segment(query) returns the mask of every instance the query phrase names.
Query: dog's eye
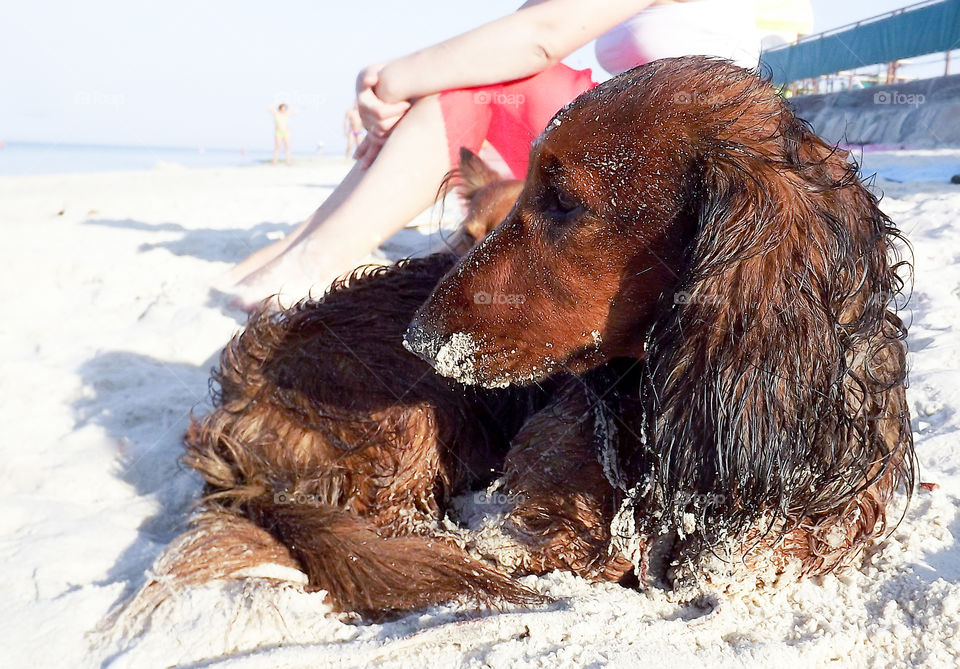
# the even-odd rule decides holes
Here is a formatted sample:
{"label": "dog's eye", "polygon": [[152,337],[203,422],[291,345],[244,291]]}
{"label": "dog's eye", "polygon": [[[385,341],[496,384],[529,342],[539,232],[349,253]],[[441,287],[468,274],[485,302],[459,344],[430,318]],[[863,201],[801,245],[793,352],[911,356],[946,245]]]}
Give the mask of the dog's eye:
{"label": "dog's eye", "polygon": [[580,211],[583,207],[576,199],[562,189],[557,189],[548,196],[546,210],[552,217],[560,219],[565,219]]}
{"label": "dog's eye", "polygon": [[535,511],[526,511],[512,515],[512,520],[525,532],[529,534],[539,534],[544,533],[550,530],[554,524],[553,518],[546,514]]}

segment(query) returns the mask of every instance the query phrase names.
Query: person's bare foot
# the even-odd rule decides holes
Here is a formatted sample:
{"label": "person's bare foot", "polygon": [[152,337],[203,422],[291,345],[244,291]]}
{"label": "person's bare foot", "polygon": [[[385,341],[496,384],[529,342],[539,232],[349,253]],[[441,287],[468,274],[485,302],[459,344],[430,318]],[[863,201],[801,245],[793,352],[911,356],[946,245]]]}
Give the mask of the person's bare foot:
{"label": "person's bare foot", "polygon": [[283,252],[237,282],[229,291],[237,296],[236,304],[246,310],[257,307],[263,299],[277,294],[283,304],[290,304],[309,295],[321,295],[332,281],[354,267],[364,264],[362,257],[353,263],[343,264],[324,253],[318,251],[313,241],[308,239],[296,244],[292,244]]}
{"label": "person's bare foot", "polygon": [[290,304],[308,295],[313,283],[305,280],[303,276],[291,276],[290,264],[283,261],[283,257],[272,260],[233,284],[227,291],[236,297],[230,303],[249,312],[259,307],[264,299],[276,296],[271,301],[275,307],[281,303]]}
{"label": "person's bare foot", "polygon": [[294,230],[283,237],[264,247],[255,251],[232,267],[217,283],[217,288],[226,292],[251,277],[259,271],[265,269],[268,264],[278,258],[292,246],[302,240],[303,236],[307,234],[311,228],[311,219],[309,218],[297,226]]}
{"label": "person's bare foot", "polygon": [[290,243],[289,235],[255,251],[228,270],[218,282],[221,289],[227,289],[239,284],[278,257],[287,249]]}
{"label": "person's bare foot", "polygon": [[300,292],[290,283],[303,283],[296,278],[301,272],[295,272],[293,277],[284,275],[291,270],[283,260],[283,255],[290,245],[290,235],[256,251],[235,265],[213,282],[213,288],[219,292],[235,296],[230,301],[231,306],[250,312],[259,307],[260,302],[267,297],[281,293]]}

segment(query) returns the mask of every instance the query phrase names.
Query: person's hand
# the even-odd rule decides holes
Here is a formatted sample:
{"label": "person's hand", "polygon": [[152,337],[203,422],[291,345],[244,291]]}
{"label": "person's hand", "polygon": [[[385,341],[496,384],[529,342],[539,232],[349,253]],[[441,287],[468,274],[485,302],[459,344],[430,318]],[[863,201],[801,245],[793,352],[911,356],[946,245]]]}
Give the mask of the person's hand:
{"label": "person's hand", "polygon": [[383,101],[375,92],[375,88],[380,81],[380,72],[383,68],[383,64],[377,64],[368,67],[361,71],[357,79],[357,108],[364,127],[367,131],[367,135],[356,151],[354,157],[365,167],[369,167],[382,147],[393,128],[410,107],[410,103],[406,101],[391,103]]}

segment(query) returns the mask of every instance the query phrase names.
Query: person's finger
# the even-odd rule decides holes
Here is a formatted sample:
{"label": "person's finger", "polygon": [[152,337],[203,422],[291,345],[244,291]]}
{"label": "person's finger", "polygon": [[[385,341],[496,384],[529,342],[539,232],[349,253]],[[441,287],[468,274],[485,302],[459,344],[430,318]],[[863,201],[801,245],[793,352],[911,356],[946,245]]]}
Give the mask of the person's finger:
{"label": "person's finger", "polygon": [[370,146],[368,142],[364,141],[356,150],[354,155],[354,159],[363,167],[365,167],[364,159],[368,151]]}
{"label": "person's finger", "polygon": [[375,136],[383,136],[388,134],[393,128],[402,116],[397,116],[381,120],[375,117],[367,117],[364,121],[364,128],[371,134]]}
{"label": "person's finger", "polygon": [[369,131],[374,124],[378,121],[378,116],[373,110],[376,105],[381,103],[375,96],[370,89],[366,89],[358,94],[357,99],[358,108],[363,125]]}
{"label": "person's finger", "polygon": [[372,89],[376,85],[379,80],[379,72],[383,65],[381,64],[376,64],[363,68],[357,76],[356,87],[358,94],[364,89],[368,88]]}
{"label": "person's finger", "polygon": [[358,93],[357,98],[358,109],[365,126],[369,123],[373,124],[377,121],[402,116],[411,106],[408,101],[402,101],[395,103],[387,103],[378,98],[372,89],[364,89]]}
{"label": "person's finger", "polygon": [[380,102],[375,96],[370,89],[365,89],[358,94],[357,99],[358,111],[360,112],[361,118],[372,116],[372,108]]}
{"label": "person's finger", "polygon": [[379,126],[378,128],[379,121],[377,118],[371,115],[361,115],[362,124],[365,130],[369,133],[380,133]]}
{"label": "person's finger", "polygon": [[376,115],[378,119],[382,120],[400,116],[408,110],[411,106],[408,101],[403,101],[395,103],[387,103],[377,98],[379,104],[370,109]]}
{"label": "person's finger", "polygon": [[365,155],[361,162],[364,169],[369,169],[375,160],[379,152],[380,147],[372,147]]}
{"label": "person's finger", "polygon": [[372,135],[368,134],[360,144],[355,151],[354,158],[364,166],[364,159],[372,149],[375,141]]}
{"label": "person's finger", "polygon": [[384,137],[390,133],[400,119],[400,115],[386,119],[380,120],[373,124],[373,128],[371,131],[375,136]]}
{"label": "person's finger", "polygon": [[361,119],[363,127],[368,132],[376,132],[376,120],[374,117],[367,115],[362,115]]}
{"label": "person's finger", "polygon": [[369,144],[363,156],[359,161],[365,170],[371,166],[378,155],[385,141],[385,138],[373,137],[369,137]]}
{"label": "person's finger", "polygon": [[354,160],[360,160],[365,153],[367,149],[368,143],[365,137],[356,148],[353,155]]}

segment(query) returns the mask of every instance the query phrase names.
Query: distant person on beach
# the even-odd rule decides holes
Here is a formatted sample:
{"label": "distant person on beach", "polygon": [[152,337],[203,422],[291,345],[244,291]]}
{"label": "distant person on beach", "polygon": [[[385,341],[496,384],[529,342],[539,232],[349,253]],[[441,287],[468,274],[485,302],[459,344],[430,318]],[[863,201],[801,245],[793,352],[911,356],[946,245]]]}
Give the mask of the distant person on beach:
{"label": "distant person on beach", "polygon": [[345,113],[344,124],[344,131],[347,141],[347,145],[345,157],[349,159],[353,154],[360,144],[364,130],[363,124],[356,103]]}
{"label": "distant person on beach", "polygon": [[357,79],[357,110],[367,134],[355,152],[356,164],[313,215],[283,239],[254,253],[233,268],[227,279],[249,304],[288,285],[324,284],[353,267],[375,247],[432,203],[443,176],[456,164],[460,146],[477,151],[486,139],[515,177],[524,178],[530,145],[556,111],[594,85],[590,70],[573,70],[560,60],[594,39],[599,63],[613,74],[662,57],[704,54],[725,57],[749,67],[757,65],[759,50],[753,0],[607,0],[599,3],[580,0],[529,0],[513,13],[445,41],[388,62],[374,64],[362,70]]}
{"label": "distant person on beach", "polygon": [[270,108],[274,119],[274,140],[275,140],[272,164],[277,164],[279,152],[282,146],[285,152],[285,161],[288,166],[290,163],[289,120],[289,116],[293,113],[285,103],[281,103],[275,108]]}

